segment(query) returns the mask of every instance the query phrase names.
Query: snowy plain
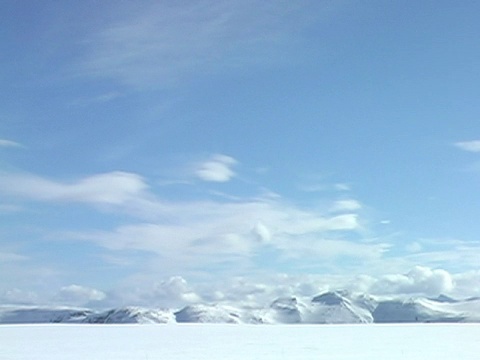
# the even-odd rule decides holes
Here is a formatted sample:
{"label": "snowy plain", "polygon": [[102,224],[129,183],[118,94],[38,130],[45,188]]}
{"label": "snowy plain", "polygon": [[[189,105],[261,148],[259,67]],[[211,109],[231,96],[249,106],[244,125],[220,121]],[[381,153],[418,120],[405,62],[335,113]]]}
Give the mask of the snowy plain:
{"label": "snowy plain", "polygon": [[239,360],[254,359],[263,360],[302,359],[357,359],[421,360],[432,359],[478,360],[480,355],[480,324],[373,324],[351,325],[258,325],[192,324],[136,325],[105,325],[42,324],[38,325],[0,325],[0,360],[104,360],[108,359],[123,360],[151,360],[155,359],[170,360]]}

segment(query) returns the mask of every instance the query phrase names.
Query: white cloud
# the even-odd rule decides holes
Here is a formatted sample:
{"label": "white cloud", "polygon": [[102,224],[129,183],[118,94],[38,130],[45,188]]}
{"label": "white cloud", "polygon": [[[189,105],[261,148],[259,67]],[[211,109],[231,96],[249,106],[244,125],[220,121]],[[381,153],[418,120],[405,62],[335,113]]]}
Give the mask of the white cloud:
{"label": "white cloud", "polygon": [[201,301],[201,299],[191,288],[187,282],[183,277],[179,276],[173,276],[166,280],[159,283],[154,283],[153,290],[150,294],[156,302],[160,302],[164,304],[169,303],[193,303]]}
{"label": "white cloud", "polygon": [[454,282],[452,276],[447,271],[440,269],[432,269],[420,266],[416,266],[406,274],[401,274],[387,275],[379,279],[372,287],[372,292],[383,294],[417,294],[438,295],[444,293],[450,293],[454,288]]}
{"label": "white cloud", "polygon": [[[142,221],[119,226],[109,231],[86,231],[79,233],[60,233],[56,237],[93,242],[110,250],[137,250],[146,251],[162,258],[162,266],[179,272],[203,265],[230,262],[246,262],[260,247],[268,246],[289,254],[284,258],[315,254],[325,259],[341,256],[373,258],[382,252],[383,244],[361,244],[356,241],[340,240],[326,240],[334,233],[336,239],[343,234],[354,234],[360,230],[358,215],[353,212],[333,215],[310,209],[303,209],[283,201],[278,195],[273,198],[268,192],[265,196],[249,199],[222,199],[218,201],[197,201],[169,202],[158,198],[148,191],[142,178],[137,175],[125,173],[98,174],[67,185],[34,177],[20,178],[16,181],[11,181],[4,191],[15,192],[35,199],[54,201],[64,200],[88,202],[93,205],[107,203],[115,203],[113,210],[133,215]],[[108,182],[108,186],[103,187],[104,182]]]}
{"label": "white cloud", "polygon": [[[59,291],[53,300],[61,304],[97,306],[101,308],[131,305],[169,308],[178,309],[188,304],[207,302],[221,302],[241,306],[267,306],[277,297],[294,296],[307,299],[326,291],[343,289],[367,294],[387,296],[436,296],[443,293],[458,299],[480,295],[480,271],[452,274],[440,269],[434,270],[423,267],[416,267],[406,274],[393,274],[377,277],[366,275],[330,275],[326,274],[292,275],[278,273],[258,274],[249,276],[217,277],[201,280],[191,285],[181,276],[173,276],[158,280],[158,273],[144,273],[131,276],[120,285],[106,294],[102,291],[79,285],[66,286]],[[15,289],[0,292],[0,301],[4,303],[38,303],[40,297],[34,292]]]}
{"label": "white cloud", "polygon": [[351,190],[351,186],[347,184],[342,183],[338,183],[334,185],[334,186],[337,191],[349,191]]}
{"label": "white cloud", "polygon": [[254,226],[252,230],[253,233],[261,243],[265,243],[268,244],[272,239],[272,235],[270,230],[261,222],[257,222]]}
{"label": "white cloud", "polygon": [[387,296],[436,296],[442,293],[461,299],[467,297],[480,295],[480,271],[474,271],[452,275],[444,270],[434,270],[423,267],[415,267],[406,274],[393,274],[377,277],[369,275],[358,275],[354,276],[350,274],[338,275],[321,274],[297,275],[277,273],[266,273],[247,276],[219,277],[209,278],[205,281],[200,281],[192,285],[180,276],[172,276],[163,280],[157,280],[155,274],[147,274],[132,276],[121,286],[110,292],[102,304],[106,306],[133,305],[139,305],[161,307],[180,308],[188,304],[203,302],[219,302],[248,307],[267,306],[278,297],[293,296],[308,299],[323,292],[333,290],[347,290],[367,294]]}
{"label": "white cloud", "polygon": [[480,140],[472,140],[474,141],[470,141],[456,142],[454,145],[462,150],[470,152],[480,152]]}
{"label": "white cloud", "polygon": [[235,172],[231,169],[237,162],[235,159],[229,156],[219,154],[215,154],[209,159],[203,162],[198,163],[194,167],[194,172],[196,176],[202,180],[206,181],[217,182],[226,182],[230,180],[235,176]]}
{"label": "white cloud", "polygon": [[108,298],[103,302],[105,306],[131,305],[140,306],[151,306],[169,308],[179,308],[192,303],[200,303],[202,299],[182,276],[172,276],[164,280],[152,280],[152,276],[146,275],[138,274],[129,278],[119,287],[108,294]]}
{"label": "white cloud", "polygon": [[287,216],[287,220],[291,222],[284,225],[285,232],[292,235],[300,235],[310,233],[315,233],[333,231],[342,231],[355,230],[359,228],[358,219],[358,215],[353,213],[338,215],[331,217],[318,216],[314,213],[310,213],[301,211],[295,211]]}
{"label": "white cloud", "polygon": [[213,266],[227,262],[241,263],[246,261],[263,246],[274,248],[284,254],[284,258],[297,258],[317,256],[325,261],[332,261],[337,257],[351,257],[367,260],[381,255],[386,249],[384,244],[363,244],[356,241],[340,240],[324,240],[330,234],[346,234],[358,231],[357,215],[347,214],[330,217],[318,213],[301,210],[277,201],[259,199],[254,201],[228,203],[212,202],[189,202],[167,206],[170,212],[162,215],[169,221],[149,222],[121,226],[109,232],[92,232],[64,235],[76,239],[90,241],[112,250],[140,250],[150,252],[160,257],[159,263],[164,271],[176,271],[180,273],[204,266]]}
{"label": "white cloud", "polygon": [[[468,241],[457,239],[442,239],[440,238],[428,239],[423,238],[413,243],[417,251],[401,257],[405,260],[411,263],[420,264],[431,267],[446,267],[458,270],[478,267],[478,261],[480,254],[480,241]],[[406,250],[413,250],[408,245]]]}
{"label": "white cloud", "polygon": [[46,201],[52,201],[79,202],[103,204],[120,204],[138,196],[146,190],[147,186],[142,178],[135,174],[123,172],[112,172],[110,173],[98,174],[70,183],[62,183],[53,181],[33,175],[23,174],[12,174],[4,173],[0,178],[0,193],[15,195],[37,200]]}
{"label": "white cloud", "polygon": [[[93,205],[104,204],[116,205],[111,210],[130,214],[144,221],[120,226],[110,231],[89,231],[73,234],[60,234],[59,237],[68,236],[75,239],[91,241],[111,250],[143,250],[171,259],[168,263],[175,268],[203,264],[238,260],[250,256],[259,247],[267,245],[297,256],[311,253],[308,247],[315,244],[316,253],[335,256],[354,256],[355,250],[367,257],[367,252],[376,254],[380,251],[377,245],[358,244],[354,241],[338,240],[331,243],[327,240],[317,240],[312,243],[311,239],[328,239],[330,233],[355,233],[360,229],[358,215],[353,212],[331,216],[327,213],[301,208],[285,202],[278,195],[274,197],[267,193],[264,197],[242,200],[237,198],[233,200],[168,202],[158,198],[149,192],[143,178],[135,174],[118,172],[90,176],[67,184],[49,180],[31,175],[7,175],[0,178],[0,192],[45,201],[69,201],[89,203]],[[234,164],[234,159],[223,156],[216,156],[214,161]]]}
{"label": "white cloud", "polygon": [[0,139],[0,147],[11,147],[22,148],[25,147],[21,144],[17,142],[5,139]]}
{"label": "white cloud", "polygon": [[[346,274],[342,275],[314,274],[305,275],[279,274],[265,274],[252,277],[239,276],[196,285],[195,291],[205,300],[212,301],[223,301],[233,304],[248,306],[264,306],[269,304],[278,297],[293,296],[309,298],[329,290],[340,290],[344,289],[355,292],[378,295],[398,296],[402,297],[415,295],[434,296],[444,293],[461,299],[472,296],[480,295],[480,271],[474,271],[452,275],[444,270],[434,270],[427,268],[414,268],[407,274],[394,274],[377,277],[362,274],[358,275]],[[390,284],[393,280],[400,286],[392,287],[384,287],[387,278]]]}
{"label": "white cloud", "polygon": [[55,300],[63,304],[74,305],[83,305],[89,302],[94,301],[100,301],[105,299],[106,295],[105,293],[99,290],[79,285],[73,284],[68,286],[62,287],[55,297]]}
{"label": "white cloud", "polygon": [[346,199],[344,200],[339,200],[334,203],[332,209],[330,210],[336,212],[349,211],[353,211],[358,210],[362,208],[362,205],[357,201],[353,199]]}
{"label": "white cloud", "polygon": [[[109,204],[111,211],[132,215],[130,222],[103,231],[91,230],[50,234],[50,237],[80,241],[88,241],[109,250],[105,255],[125,257],[135,253],[144,254],[148,261],[139,271],[139,277],[150,272],[167,276],[178,274],[187,275],[193,273],[207,275],[221,268],[223,277],[243,271],[263,271],[261,261],[257,264],[263,251],[272,252],[271,263],[293,263],[307,266],[312,265],[312,259],[318,259],[332,268],[338,258],[349,258],[358,264],[380,259],[389,248],[388,244],[375,240],[367,242],[361,240],[360,215],[355,212],[361,206],[354,200],[340,200],[324,207],[326,211],[290,203],[277,194],[265,191],[263,195],[251,198],[225,197],[215,200],[191,201],[167,201],[156,196],[142,177],[136,174],[121,172],[112,172],[90,176],[67,183],[45,179],[34,175],[8,174],[0,178],[0,192],[36,200],[55,202],[61,201],[82,202],[93,206]],[[62,289],[58,297],[80,302],[81,296],[94,300],[95,294],[83,289],[72,286]],[[181,281],[177,279],[170,282],[149,286],[166,298],[174,298],[166,293],[176,286],[181,287]],[[234,165],[235,159],[218,154],[207,162],[217,161]],[[183,291],[183,301],[196,297],[195,292]],[[141,289],[131,299],[147,299]],[[336,208],[340,213],[330,213],[331,208]],[[109,296],[103,302],[113,301]]]}

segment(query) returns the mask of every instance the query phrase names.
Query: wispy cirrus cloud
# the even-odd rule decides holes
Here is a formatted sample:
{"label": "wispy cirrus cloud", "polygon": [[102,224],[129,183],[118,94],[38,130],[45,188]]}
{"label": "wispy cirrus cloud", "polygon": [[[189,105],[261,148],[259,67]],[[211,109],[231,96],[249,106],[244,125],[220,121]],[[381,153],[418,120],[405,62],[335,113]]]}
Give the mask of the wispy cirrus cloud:
{"label": "wispy cirrus cloud", "polygon": [[[191,268],[203,264],[231,261],[248,261],[262,248],[269,247],[283,254],[284,260],[314,255],[326,260],[341,257],[371,258],[380,256],[383,248],[377,244],[357,244],[357,240],[347,240],[352,235],[357,236],[361,228],[356,204],[344,204],[340,207],[335,202],[336,212],[331,213],[292,204],[278,195],[265,194],[254,197],[239,197],[210,200],[167,201],[157,196],[141,175],[119,171],[92,175],[69,182],[56,181],[29,174],[4,174],[0,179],[0,193],[7,195],[13,200],[17,197],[45,202],[81,203],[92,206],[108,205],[111,212],[131,215],[131,222],[106,231],[86,230],[80,233],[61,235],[79,241],[88,241],[112,251],[144,251],[170,260],[163,262],[174,268]],[[237,162],[232,158],[224,155],[216,155],[195,167],[195,175],[203,180],[216,182],[227,181],[236,174],[229,168]]]}
{"label": "wispy cirrus cloud", "polygon": [[193,201],[172,203],[168,206],[162,204],[160,199],[155,200],[162,209],[162,215],[156,221],[135,223],[118,227],[109,231],[93,231],[80,233],[62,234],[63,237],[92,242],[113,251],[145,251],[159,256],[166,271],[184,271],[207,265],[211,266],[220,263],[246,263],[258,252],[265,248],[276,249],[283,259],[320,258],[327,262],[339,257],[362,259],[366,260],[380,256],[386,248],[376,243],[359,243],[355,240],[338,239],[342,234],[346,237],[359,231],[360,226],[355,213],[338,214],[331,216],[307,209],[302,209],[288,204],[279,199],[259,198],[233,202]]}
{"label": "wispy cirrus cloud", "polygon": [[23,148],[25,147],[21,144],[17,142],[11,140],[5,139],[0,139],[0,147],[4,147],[9,148],[7,147],[14,148]]}
{"label": "wispy cirrus cloud", "polygon": [[137,196],[146,190],[147,186],[143,179],[138,175],[120,171],[108,173],[98,174],[68,183],[50,180],[35,175],[27,174],[20,174],[4,173],[0,178],[0,193],[17,196],[42,201],[58,201],[90,203],[120,204],[132,198]]}
{"label": "wispy cirrus cloud", "polygon": [[454,143],[455,146],[460,149],[465,151],[472,152],[480,152],[480,140],[474,140],[470,141],[466,141],[458,142]]}
{"label": "wispy cirrus cloud", "polygon": [[[108,78],[135,88],[160,88],[174,84],[178,81],[193,74],[223,71],[224,68],[235,69],[254,64],[278,62],[289,54],[280,55],[278,45],[294,41],[293,35],[309,23],[313,17],[328,16],[335,6],[307,1],[293,2],[261,2],[232,0],[224,2],[204,0],[193,2],[147,4],[121,10],[118,19],[110,22],[97,32],[93,33],[86,41],[87,49],[85,60],[82,65],[82,71],[90,76]],[[304,7],[310,7],[313,11],[306,11]]]}
{"label": "wispy cirrus cloud", "polygon": [[4,252],[0,251],[0,261],[3,262],[15,262],[27,260],[29,258],[26,256],[15,253],[9,252]]}

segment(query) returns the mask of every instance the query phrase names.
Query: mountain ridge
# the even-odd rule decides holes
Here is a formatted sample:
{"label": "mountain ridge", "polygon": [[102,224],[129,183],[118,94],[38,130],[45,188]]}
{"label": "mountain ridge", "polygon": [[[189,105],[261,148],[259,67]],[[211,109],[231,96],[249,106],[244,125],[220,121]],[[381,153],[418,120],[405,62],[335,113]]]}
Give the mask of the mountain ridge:
{"label": "mountain ridge", "polygon": [[324,292],[311,298],[301,298],[294,296],[278,297],[266,306],[253,308],[219,303],[206,304],[202,303],[188,305],[180,309],[165,309],[130,306],[116,308],[100,311],[84,308],[64,307],[0,305],[0,324],[76,323],[105,324],[156,324],[179,323],[216,323],[245,324],[342,324],[365,323],[480,322],[480,299],[474,298],[459,300],[443,295],[434,298],[420,297],[379,299],[366,294],[354,294],[341,290]]}

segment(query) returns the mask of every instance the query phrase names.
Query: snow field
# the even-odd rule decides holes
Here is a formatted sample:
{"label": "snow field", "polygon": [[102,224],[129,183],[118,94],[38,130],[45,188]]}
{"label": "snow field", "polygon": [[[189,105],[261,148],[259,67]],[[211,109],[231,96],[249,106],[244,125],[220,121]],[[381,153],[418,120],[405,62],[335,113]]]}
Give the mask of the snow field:
{"label": "snow field", "polygon": [[480,324],[456,324],[320,325],[256,325],[192,324],[142,325],[80,325],[47,324],[43,325],[0,325],[0,359],[5,360],[127,360],[151,360],[155,359],[170,360],[268,360],[297,359],[308,360],[341,359],[438,360],[442,359],[457,360],[478,360],[480,355]]}

